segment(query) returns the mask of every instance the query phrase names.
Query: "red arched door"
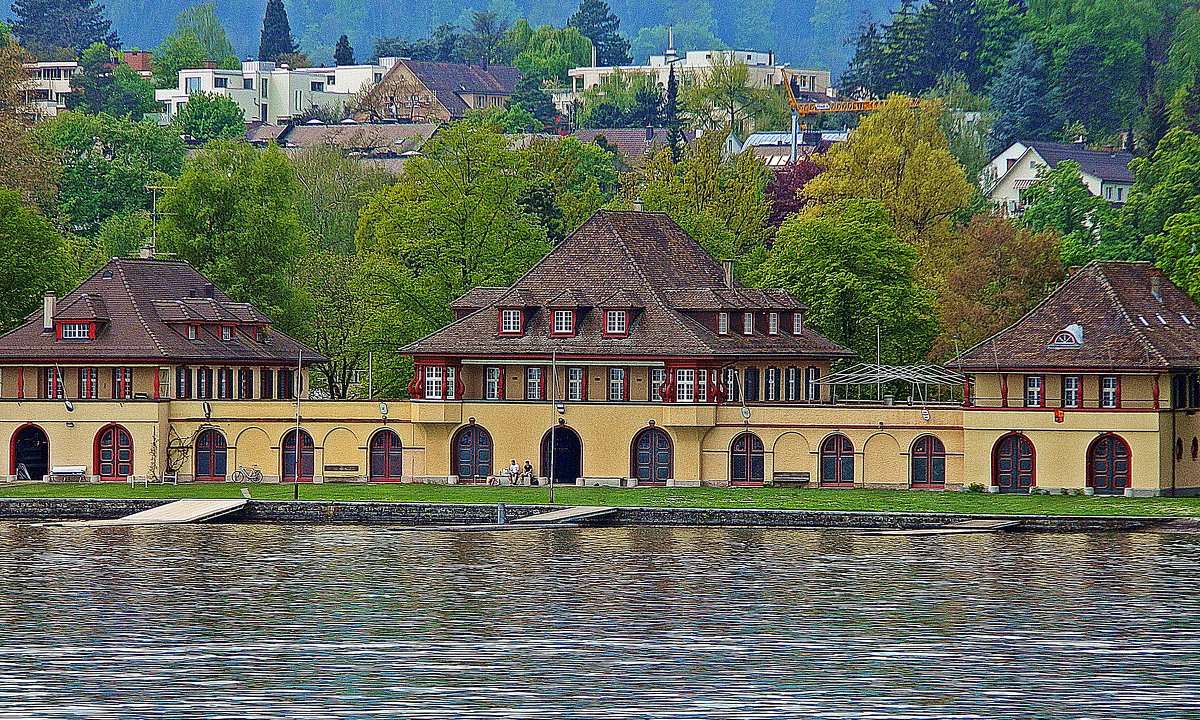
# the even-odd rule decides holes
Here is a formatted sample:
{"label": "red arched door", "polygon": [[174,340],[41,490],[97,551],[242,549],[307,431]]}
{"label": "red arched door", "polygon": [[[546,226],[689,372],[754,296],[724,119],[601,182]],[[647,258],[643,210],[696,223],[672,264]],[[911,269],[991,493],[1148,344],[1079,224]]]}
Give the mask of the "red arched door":
{"label": "red arched door", "polygon": [[918,438],[913,445],[911,457],[911,488],[943,488],[945,484],[945,470],[946,454],[944,444],[937,437],[930,435],[925,435]]}
{"label": "red arched door", "polygon": [[1000,493],[1027,493],[1036,483],[1036,461],[1034,447],[1026,436],[1014,433],[1002,437],[995,446],[993,456],[993,484],[998,487]]}
{"label": "red arched door", "polygon": [[227,469],[227,444],[223,435],[215,429],[208,429],[198,435],[195,444],[195,480],[200,481],[225,481]]}
{"label": "red arched door", "polygon": [[1121,495],[1131,485],[1130,450],[1128,445],[1119,435],[1107,434],[1098,438],[1092,443],[1088,453],[1087,482],[1097,495]]}
{"label": "red arched door", "polygon": [[128,431],[120,425],[110,425],[100,431],[96,439],[95,456],[95,462],[96,472],[102,480],[124,480],[133,474],[133,446],[131,437]]}
{"label": "red arched door", "polygon": [[639,485],[665,485],[673,473],[673,448],[669,435],[660,428],[652,427],[640,432],[634,439],[633,450],[632,474]]}
{"label": "red arched door", "polygon": [[370,481],[387,482],[397,482],[401,480],[403,471],[402,454],[402,445],[400,439],[396,433],[389,429],[383,429],[372,438],[369,461],[369,477]]}
{"label": "red arched door", "polygon": [[854,487],[854,448],[852,442],[845,436],[838,433],[827,438],[823,443],[821,449],[820,487]]}
{"label": "red arched door", "polygon": [[761,439],[752,433],[742,433],[735,438],[731,446],[730,480],[732,485],[761,485],[764,481],[765,476],[764,463],[764,447]]}
{"label": "red arched door", "polygon": [[[300,440],[299,460],[297,462],[297,455],[296,430],[291,430],[285,437],[283,445],[282,462],[282,471],[281,475],[283,482],[313,482],[315,469],[314,454],[314,444],[310,435],[304,430],[299,430]],[[297,480],[297,470],[299,475]]]}

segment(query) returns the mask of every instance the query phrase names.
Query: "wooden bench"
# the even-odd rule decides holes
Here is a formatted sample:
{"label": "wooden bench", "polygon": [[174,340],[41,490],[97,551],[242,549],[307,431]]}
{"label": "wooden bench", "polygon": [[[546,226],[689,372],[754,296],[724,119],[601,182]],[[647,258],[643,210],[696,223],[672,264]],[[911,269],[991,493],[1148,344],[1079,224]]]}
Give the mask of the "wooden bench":
{"label": "wooden bench", "polygon": [[803,487],[809,485],[811,481],[811,473],[806,471],[800,471],[796,472],[775,472],[772,477],[770,484],[773,487]]}

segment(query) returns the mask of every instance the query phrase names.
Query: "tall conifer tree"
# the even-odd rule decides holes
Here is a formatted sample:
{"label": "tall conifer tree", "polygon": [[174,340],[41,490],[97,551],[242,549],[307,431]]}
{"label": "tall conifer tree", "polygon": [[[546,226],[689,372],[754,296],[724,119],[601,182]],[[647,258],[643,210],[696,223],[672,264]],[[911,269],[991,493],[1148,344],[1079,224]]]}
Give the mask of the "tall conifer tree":
{"label": "tall conifer tree", "polygon": [[120,39],[111,29],[111,23],[104,15],[105,5],[94,5],[94,0],[15,0],[12,9],[16,16],[13,23],[13,32],[24,47],[41,59],[76,57],[95,43],[101,43],[113,48],[120,48]]}
{"label": "tall conifer tree", "polygon": [[347,35],[344,34],[339,37],[334,50],[334,62],[336,66],[355,65],[354,50],[350,44]]}
{"label": "tall conifer tree", "polygon": [[578,29],[580,33],[591,40],[596,50],[597,62],[598,66],[614,66],[627,64],[632,61],[629,53],[630,43],[619,34],[620,20],[611,10],[610,6],[603,0],[581,0],[578,10],[567,20],[567,25]]}
{"label": "tall conifer tree", "polygon": [[299,46],[291,32],[290,26],[283,0],[268,0],[264,16],[260,42],[259,55],[259,61],[269,61],[281,55],[289,55],[299,52]]}

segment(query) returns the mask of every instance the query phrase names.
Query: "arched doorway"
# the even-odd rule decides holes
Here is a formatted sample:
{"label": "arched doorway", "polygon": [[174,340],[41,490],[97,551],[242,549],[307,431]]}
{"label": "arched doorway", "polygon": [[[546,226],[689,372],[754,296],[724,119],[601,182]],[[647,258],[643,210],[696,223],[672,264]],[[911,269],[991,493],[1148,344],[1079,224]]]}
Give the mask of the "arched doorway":
{"label": "arched doorway", "polygon": [[471,482],[486,481],[492,474],[493,446],[490,434],[481,426],[471,425],[458,430],[452,442],[452,459],[451,466],[461,482]]}
{"label": "arched doorway", "polygon": [[760,438],[754,434],[747,432],[736,436],[731,444],[730,457],[730,481],[732,485],[761,485],[764,481],[765,476],[764,461],[764,447]]}
{"label": "arched doorway", "polygon": [[834,434],[825,439],[821,447],[820,486],[825,487],[854,487],[854,449],[853,444],[846,436],[839,434]]}
{"label": "arched doorway", "polygon": [[554,483],[575,483],[578,478],[582,477],[582,443],[577,433],[571,428],[561,424],[544,435],[541,446],[541,473],[549,478],[551,470],[551,438],[553,434],[553,445],[554,449],[553,466]]}
{"label": "arched doorway", "polygon": [[632,475],[640,485],[664,485],[673,474],[673,447],[669,435],[662,429],[655,427],[643,429],[635,438],[632,447]]}
{"label": "arched doorway", "polygon": [[401,480],[403,472],[402,444],[398,435],[390,429],[382,429],[373,436],[370,444],[369,463],[369,480],[379,482],[397,482]]}
{"label": "arched doorway", "polygon": [[912,447],[910,467],[910,481],[911,487],[920,489],[941,488],[945,487],[945,446],[937,437],[930,435],[925,435],[917,438]]}
{"label": "arched doorway", "polygon": [[[311,436],[307,431],[292,429],[285,435],[282,445],[282,467],[281,478],[283,482],[314,482],[315,460],[314,444]],[[297,460],[297,445],[296,438],[298,431],[300,439],[299,457]]]}
{"label": "arched doorway", "polygon": [[1087,471],[1087,485],[1093,488],[1096,495],[1121,495],[1131,484],[1131,471],[1130,466],[1131,454],[1128,444],[1120,436],[1113,434],[1105,434],[1095,439],[1088,450]]}
{"label": "arched doorway", "polygon": [[998,487],[1000,493],[1019,493],[1026,492],[1036,484],[1036,460],[1034,446],[1025,435],[1010,433],[997,440],[993,453],[993,484]]}
{"label": "arched doorway", "polygon": [[13,435],[10,448],[10,474],[20,480],[40,481],[49,471],[49,442],[46,434],[38,425],[28,424],[17,430]]}
{"label": "arched doorway", "polygon": [[197,437],[195,443],[195,481],[225,481],[227,477],[227,442],[222,433],[215,429],[208,429],[201,432]]}
{"label": "arched doorway", "polygon": [[95,445],[94,458],[96,473],[102,480],[124,480],[133,474],[133,444],[129,432],[121,425],[111,425],[102,429],[97,435]]}

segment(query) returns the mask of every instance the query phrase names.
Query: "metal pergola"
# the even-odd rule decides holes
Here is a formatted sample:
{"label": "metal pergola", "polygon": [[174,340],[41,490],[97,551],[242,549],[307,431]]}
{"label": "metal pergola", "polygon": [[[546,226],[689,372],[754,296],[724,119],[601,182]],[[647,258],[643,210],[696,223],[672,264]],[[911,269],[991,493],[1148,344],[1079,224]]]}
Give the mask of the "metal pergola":
{"label": "metal pergola", "polygon": [[[955,391],[961,393],[965,380],[961,373],[936,365],[909,365],[899,366],[870,363],[859,363],[849,368],[835,372],[820,380],[818,384],[831,386],[832,396],[837,399],[837,387],[857,387],[856,399],[862,400],[862,388],[874,386],[875,401],[883,401],[886,397],[884,389],[899,389],[907,385],[911,392],[908,402],[930,403],[930,387],[940,397],[947,395],[953,400]],[[948,388],[950,392],[942,392],[941,388]]]}

